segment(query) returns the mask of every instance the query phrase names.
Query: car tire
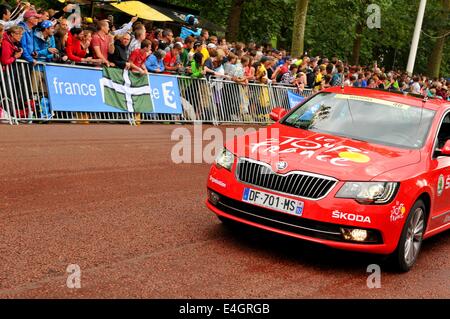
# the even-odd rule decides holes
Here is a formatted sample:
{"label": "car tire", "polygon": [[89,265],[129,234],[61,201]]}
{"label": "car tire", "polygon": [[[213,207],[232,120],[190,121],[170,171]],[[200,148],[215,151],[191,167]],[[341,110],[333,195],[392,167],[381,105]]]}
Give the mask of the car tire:
{"label": "car tire", "polygon": [[420,252],[424,231],[425,233],[426,215],[426,208],[424,203],[422,200],[418,200],[411,209],[403,229],[396,251],[392,255],[393,266],[400,272],[408,272],[414,265]]}

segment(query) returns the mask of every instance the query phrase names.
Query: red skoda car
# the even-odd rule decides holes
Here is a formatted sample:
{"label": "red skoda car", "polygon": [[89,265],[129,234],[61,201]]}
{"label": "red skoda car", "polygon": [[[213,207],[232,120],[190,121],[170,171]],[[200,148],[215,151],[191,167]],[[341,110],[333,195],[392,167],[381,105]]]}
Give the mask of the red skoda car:
{"label": "red skoda car", "polygon": [[450,225],[450,104],[441,100],[428,100],[407,95],[377,90],[354,88],[331,88],[316,94],[288,112],[283,109],[274,109],[270,115],[277,123],[267,128],[228,141],[211,169],[207,184],[208,192],[207,206],[223,221],[231,220],[278,233],[331,246],[336,248],[391,256],[400,270],[407,271],[414,265],[420,251],[422,240],[449,229]]}

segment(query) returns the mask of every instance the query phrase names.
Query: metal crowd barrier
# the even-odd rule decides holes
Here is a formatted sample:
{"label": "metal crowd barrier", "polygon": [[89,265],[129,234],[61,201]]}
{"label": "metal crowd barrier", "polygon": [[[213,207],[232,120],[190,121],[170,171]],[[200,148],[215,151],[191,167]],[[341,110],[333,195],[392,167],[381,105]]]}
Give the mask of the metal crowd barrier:
{"label": "metal crowd barrier", "polygon": [[[294,92],[305,97],[309,96],[312,92],[308,90],[299,91],[296,87],[283,85],[265,85],[253,83],[242,85],[235,82],[221,79],[196,79],[191,77],[168,75],[176,77],[178,82],[183,113],[179,115],[144,113],[116,112],[73,112],[53,111],[47,112],[41,107],[48,97],[44,64],[39,64],[35,67],[24,61],[18,60],[14,64],[4,67],[0,66],[0,123],[18,124],[23,123],[64,122],[80,123],[103,122],[115,123],[125,122],[133,125],[148,122],[160,122],[191,123],[196,122],[211,123],[215,125],[223,123],[258,124],[267,124],[271,122],[268,115],[275,106],[290,109],[288,91]],[[92,67],[63,65],[67,67],[96,69]]]}

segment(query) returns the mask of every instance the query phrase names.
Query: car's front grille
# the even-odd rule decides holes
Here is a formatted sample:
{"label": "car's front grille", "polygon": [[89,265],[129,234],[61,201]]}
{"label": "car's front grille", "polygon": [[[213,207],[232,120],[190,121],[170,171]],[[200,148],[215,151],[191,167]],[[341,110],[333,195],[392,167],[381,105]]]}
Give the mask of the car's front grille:
{"label": "car's front grille", "polygon": [[304,172],[300,172],[296,171],[281,175],[274,172],[269,164],[244,158],[240,158],[237,164],[236,176],[239,181],[252,185],[278,192],[292,195],[310,199],[320,199],[326,196],[336,184],[338,181],[330,177]]}

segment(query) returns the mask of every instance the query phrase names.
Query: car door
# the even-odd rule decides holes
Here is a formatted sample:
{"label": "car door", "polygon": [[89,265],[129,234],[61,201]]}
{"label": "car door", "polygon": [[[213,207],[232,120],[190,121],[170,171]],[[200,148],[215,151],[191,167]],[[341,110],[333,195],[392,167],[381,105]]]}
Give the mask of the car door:
{"label": "car door", "polygon": [[[430,182],[433,186],[435,190],[434,201],[434,208],[431,214],[431,228],[436,228],[450,222],[450,156],[433,156],[432,163],[432,172],[431,176],[432,180]],[[447,111],[441,119],[440,126],[435,142],[435,148],[441,149],[447,140],[450,140],[450,111]]]}

